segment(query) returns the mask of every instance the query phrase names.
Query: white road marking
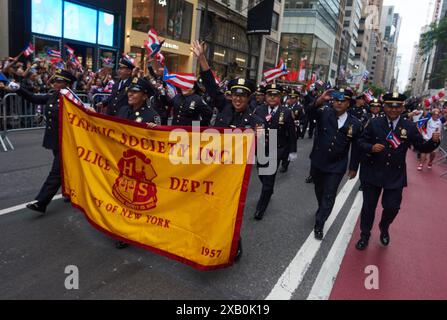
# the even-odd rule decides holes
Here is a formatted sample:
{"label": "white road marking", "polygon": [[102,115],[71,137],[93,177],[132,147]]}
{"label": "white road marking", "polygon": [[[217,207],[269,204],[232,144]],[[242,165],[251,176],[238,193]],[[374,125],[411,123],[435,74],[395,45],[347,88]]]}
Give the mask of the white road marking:
{"label": "white road marking", "polygon": [[330,296],[347,249],[353,234],[357,222],[362,208],[363,198],[363,194],[359,192],[338,236],[333,245],[325,261],[322,266],[307,300],[328,300]]}
{"label": "white road marking", "polygon": [[[0,216],[4,215],[18,211],[25,209],[28,203],[24,204],[23,204],[9,208],[0,210]],[[60,194],[58,195],[56,195],[53,199],[53,201],[56,200],[62,199],[62,195]]]}
{"label": "white road marking", "polygon": [[[267,300],[290,300],[292,296],[301,283],[312,262],[321,246],[322,242],[315,239],[312,231],[308,238],[280,278],[266,299]],[[325,235],[329,229],[330,229],[359,179],[357,175],[356,179],[350,180],[347,182],[338,195],[332,212],[325,226]]]}

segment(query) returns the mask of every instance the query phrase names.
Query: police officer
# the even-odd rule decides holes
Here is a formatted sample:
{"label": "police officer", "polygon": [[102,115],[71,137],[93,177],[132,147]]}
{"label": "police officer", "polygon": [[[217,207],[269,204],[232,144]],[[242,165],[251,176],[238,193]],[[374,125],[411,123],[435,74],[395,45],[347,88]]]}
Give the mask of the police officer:
{"label": "police officer", "polygon": [[[153,93],[153,89],[148,81],[143,78],[134,78],[131,83],[128,89],[128,105],[122,106],[117,115],[117,117],[139,123],[145,123],[149,128],[153,128],[162,123],[159,115],[154,109],[147,105],[149,95]],[[119,240],[116,244],[116,249],[124,249],[130,246],[126,243]]]}
{"label": "police officer", "polygon": [[[300,102],[299,97],[300,99],[300,94],[297,90],[293,88],[289,88],[287,95],[287,98],[285,106],[287,108],[291,111],[292,115],[295,125],[296,136],[297,140],[301,135],[301,125],[303,122],[305,116],[305,112],[304,107]],[[280,172],[285,173],[287,172],[290,164],[290,160],[281,160],[281,167]]]}
{"label": "police officer", "polygon": [[260,106],[265,103],[265,89],[263,86],[259,85],[258,85],[254,94],[251,98],[250,105],[249,107],[251,112],[253,112]]}
{"label": "police officer", "polygon": [[359,165],[359,158],[360,154],[357,146],[357,142],[362,132],[363,127],[360,121],[347,112],[353,95],[351,90],[341,88],[337,90],[328,90],[317,100],[311,115],[317,122],[317,132],[311,157],[311,171],[315,186],[315,191],[319,207],[317,212],[314,232],[316,240],[322,240],[324,236],[324,226],[333,209],[338,189],[343,178],[347,171],[349,154],[351,148],[351,153],[348,177],[353,180],[356,177]]}
{"label": "police officer", "polygon": [[148,100],[149,96],[153,94],[153,89],[147,80],[143,78],[134,78],[131,84],[128,89],[128,105],[122,106],[117,115],[120,118],[129,120],[134,121],[138,123],[145,123],[152,127],[156,125],[160,125],[161,121],[160,117],[156,111],[151,107],[147,105]]}
{"label": "police officer", "polygon": [[203,98],[199,95],[195,93],[196,87],[189,90],[183,89],[179,89],[180,93],[176,95],[173,99],[168,100],[168,104],[173,113],[173,117],[172,126],[192,126],[194,122],[198,122],[207,121],[212,118],[213,112],[211,106],[207,105]]}
{"label": "police officer", "polygon": [[53,152],[54,159],[51,170],[46,180],[39,193],[35,199],[36,201],[27,205],[28,209],[41,213],[45,213],[48,206],[58,191],[61,186],[60,161],[59,144],[59,104],[60,90],[67,88],[77,80],[76,77],[69,72],[58,68],[52,78],[54,92],[50,94],[40,95],[33,94],[23,88],[15,87],[18,89],[17,94],[33,104],[44,105],[44,113],[46,120],[46,125],[43,144],[43,147]]}
{"label": "police officer", "polygon": [[127,95],[127,90],[131,83],[132,79],[132,73],[135,66],[132,61],[127,58],[127,56],[123,56],[119,63],[119,67],[118,71],[119,81],[116,82],[112,89],[112,93],[106,100],[101,103],[97,104],[98,110],[107,107],[106,114],[110,116],[116,116],[121,107],[128,104]]}
{"label": "police officer", "polygon": [[[201,67],[201,77],[206,90],[214,102],[214,106],[219,110],[214,127],[227,128],[234,128],[257,129],[263,128],[263,120],[254,114],[249,109],[249,102],[251,94],[255,91],[255,86],[253,82],[247,79],[235,79],[229,82],[228,87],[231,96],[231,100],[227,98],[227,91],[225,94],[220,91],[215,82],[214,77],[206,59],[203,48],[199,42],[195,41],[192,48],[194,55],[197,57]],[[235,259],[237,261],[242,257],[242,242],[240,239]]]}
{"label": "police officer", "polygon": [[366,98],[364,92],[356,97],[354,102],[349,110],[350,114],[355,117],[365,125],[366,125],[367,119],[367,111],[368,107],[366,103]]}
{"label": "police officer", "polygon": [[370,104],[369,107],[369,112],[365,115],[365,119],[364,117],[366,123],[365,126],[373,119],[380,117],[384,117],[385,116],[382,111],[382,102],[378,99],[373,99]]}
{"label": "police officer", "polygon": [[410,121],[403,119],[404,105],[407,96],[397,93],[389,93],[383,96],[385,117],[379,117],[371,120],[367,126],[362,136],[359,140],[359,146],[366,156],[362,162],[360,176],[364,192],[363,193],[364,201],[361,216],[361,238],[355,247],[359,250],[365,250],[368,246],[379,198],[382,194],[382,204],[383,208],[382,219],[380,223],[380,241],[385,246],[390,245],[390,238],[389,229],[399,212],[402,200],[402,191],[407,186],[406,155],[411,144],[418,150],[424,153],[430,153],[440,145],[440,133],[435,133],[431,141],[425,141],[414,124]]}
{"label": "police officer", "polygon": [[[266,131],[266,155],[270,157],[273,156],[268,154],[269,150],[269,141],[272,131],[276,129],[277,137],[277,150],[276,159],[278,163],[282,161],[294,161],[297,157],[297,142],[295,126],[291,111],[287,108],[281,105],[281,97],[282,89],[281,85],[271,84],[266,87],[266,103],[256,109],[255,114],[264,120],[264,124]],[[263,186],[261,196],[257,205],[255,216],[255,220],[262,220],[274,191],[277,169],[277,167],[273,174],[265,175],[260,172],[259,177]],[[258,164],[258,168],[266,168],[272,163],[262,164]]]}

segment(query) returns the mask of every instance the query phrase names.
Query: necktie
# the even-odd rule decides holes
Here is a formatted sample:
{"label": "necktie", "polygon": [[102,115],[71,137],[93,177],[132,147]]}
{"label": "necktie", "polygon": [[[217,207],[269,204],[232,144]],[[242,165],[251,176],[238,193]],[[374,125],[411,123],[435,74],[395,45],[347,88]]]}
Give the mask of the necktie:
{"label": "necktie", "polygon": [[275,114],[275,108],[271,108],[270,111],[270,115],[273,117]]}
{"label": "necktie", "polygon": [[123,82],[125,81],[121,80],[119,85],[119,89],[120,91],[123,85]]}
{"label": "necktie", "polygon": [[394,125],[392,121],[389,122],[391,123],[389,123],[391,131],[394,131]]}

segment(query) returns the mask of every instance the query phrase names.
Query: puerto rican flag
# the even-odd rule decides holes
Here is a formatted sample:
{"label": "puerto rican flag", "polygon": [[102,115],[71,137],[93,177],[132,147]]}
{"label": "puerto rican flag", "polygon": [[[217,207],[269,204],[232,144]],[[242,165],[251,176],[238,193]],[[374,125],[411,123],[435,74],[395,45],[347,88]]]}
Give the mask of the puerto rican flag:
{"label": "puerto rican flag", "polygon": [[371,89],[368,90],[364,92],[364,93],[366,100],[367,103],[369,103],[374,100],[374,96],[372,91],[371,90]]}
{"label": "puerto rican flag", "polygon": [[425,106],[428,108],[434,103],[440,100],[445,96],[445,92],[441,91],[436,95],[430,98],[425,100]]}
{"label": "puerto rican flag", "polygon": [[401,144],[402,143],[399,138],[395,135],[393,131],[391,131],[388,135],[386,140],[390,143],[393,148],[393,149],[397,149]]}
{"label": "puerto rican flag", "polygon": [[194,85],[197,80],[196,76],[192,73],[177,73],[169,74],[169,73],[166,67],[164,69],[163,81],[174,86],[183,90],[190,90],[194,88]]}
{"label": "puerto rican flag", "polygon": [[83,67],[82,65],[78,59],[74,54],[72,57],[71,55],[70,61],[75,68],[76,68],[81,72],[83,72]]}
{"label": "puerto rican flag", "polygon": [[162,46],[164,42],[159,40],[157,32],[153,28],[149,30],[148,35],[148,39],[145,43],[145,47],[150,57],[156,57],[157,54],[160,53]]}
{"label": "puerto rican flag", "polygon": [[269,83],[280,77],[288,74],[287,67],[283,60],[281,59],[278,66],[275,68],[264,72],[264,76],[265,80]]}
{"label": "puerto rican flag", "polygon": [[68,56],[70,57],[74,56],[75,52],[75,50],[66,44],[65,46],[64,44],[64,47],[66,50]]}
{"label": "puerto rican flag", "polygon": [[53,49],[49,49],[47,52],[47,54],[49,57],[56,58],[62,58],[61,52]]}
{"label": "puerto rican flag", "polygon": [[29,46],[23,51],[23,53],[25,57],[29,57],[31,55],[35,52],[35,48],[34,46],[31,42],[27,45]]}
{"label": "puerto rican flag", "polygon": [[426,118],[422,119],[421,118],[418,122],[417,120],[417,127],[420,133],[423,134],[427,134],[427,125],[430,118]]}

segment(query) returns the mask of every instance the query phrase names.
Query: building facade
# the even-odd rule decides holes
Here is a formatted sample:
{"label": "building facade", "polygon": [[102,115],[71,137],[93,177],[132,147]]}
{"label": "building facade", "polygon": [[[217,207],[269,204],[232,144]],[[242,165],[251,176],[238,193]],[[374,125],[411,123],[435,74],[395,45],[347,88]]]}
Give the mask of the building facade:
{"label": "building facade", "polygon": [[318,79],[329,80],[333,83],[336,83],[337,65],[337,59],[333,59],[337,37],[341,43],[341,38],[338,34],[340,23],[340,12],[344,9],[340,7],[340,0],[310,0],[306,1],[296,0],[286,0],[285,4],[282,35],[281,40],[280,55],[286,57],[289,62],[288,68],[294,71],[300,70],[301,59],[305,59],[306,63],[305,68],[305,79],[309,81],[314,73]]}
{"label": "building facade", "polygon": [[108,1],[104,0],[85,0],[74,2],[62,0],[9,0],[9,56],[17,56],[26,47],[29,42],[33,43],[36,49],[34,56],[46,58],[48,50],[57,50],[65,54],[63,48],[65,44],[73,48],[80,62],[87,68],[94,69],[101,67],[101,58],[114,58],[117,62],[124,45],[124,24],[126,8],[125,0]]}
{"label": "building facade", "polygon": [[165,58],[166,66],[170,72],[192,72],[194,60],[190,50],[192,42],[196,39],[198,0],[127,0],[127,12],[125,24],[125,51],[131,54],[136,60],[137,65],[143,70],[147,70],[147,56],[144,44],[148,37],[148,31],[152,28],[156,30],[161,40],[165,41],[162,51]]}

